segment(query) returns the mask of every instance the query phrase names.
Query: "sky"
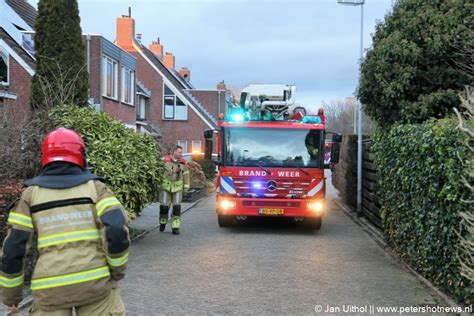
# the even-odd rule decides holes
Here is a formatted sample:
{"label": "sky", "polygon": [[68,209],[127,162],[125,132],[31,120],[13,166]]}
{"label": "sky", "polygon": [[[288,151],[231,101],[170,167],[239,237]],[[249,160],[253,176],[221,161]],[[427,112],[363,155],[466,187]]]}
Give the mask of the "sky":
{"label": "sky", "polygon": [[[165,51],[172,52],[176,57],[176,69],[187,66],[191,71],[191,81],[197,89],[215,89],[217,82],[224,80],[228,86],[243,87],[252,83],[281,84],[293,84],[297,86],[296,102],[309,107],[319,106],[323,103],[352,96],[357,85],[360,54],[361,6],[338,5],[337,0],[127,0],[78,0],[83,33],[99,34],[114,41],[116,29],[116,17],[127,14],[130,5],[137,33],[142,33],[142,43],[147,45],[159,37]],[[366,0],[364,7],[364,50],[371,46],[371,35],[375,30],[375,26],[391,9],[393,0]],[[35,6],[37,0],[28,0]]]}

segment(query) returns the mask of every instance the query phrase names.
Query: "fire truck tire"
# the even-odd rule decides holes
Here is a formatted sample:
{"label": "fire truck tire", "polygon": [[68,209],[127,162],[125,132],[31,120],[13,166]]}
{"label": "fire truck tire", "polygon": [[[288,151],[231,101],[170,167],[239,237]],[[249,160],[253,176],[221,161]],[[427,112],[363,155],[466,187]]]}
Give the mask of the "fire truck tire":
{"label": "fire truck tire", "polygon": [[218,215],[218,223],[220,227],[228,227],[232,226],[234,218],[232,217],[234,216],[222,215]]}
{"label": "fire truck tire", "polygon": [[306,218],[304,222],[306,228],[310,229],[311,230],[319,230],[321,227],[322,222],[322,218],[321,217],[317,217],[315,218]]}

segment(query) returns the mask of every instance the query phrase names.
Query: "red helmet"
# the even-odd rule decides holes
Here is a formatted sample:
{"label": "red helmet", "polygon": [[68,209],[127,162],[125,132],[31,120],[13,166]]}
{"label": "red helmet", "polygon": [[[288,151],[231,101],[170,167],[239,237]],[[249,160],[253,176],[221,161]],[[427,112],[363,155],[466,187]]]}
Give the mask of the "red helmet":
{"label": "red helmet", "polygon": [[43,167],[52,162],[61,161],[69,162],[84,168],[85,166],[85,145],[80,135],[74,131],[66,128],[61,127],[49,133],[45,138],[42,145],[42,165]]}

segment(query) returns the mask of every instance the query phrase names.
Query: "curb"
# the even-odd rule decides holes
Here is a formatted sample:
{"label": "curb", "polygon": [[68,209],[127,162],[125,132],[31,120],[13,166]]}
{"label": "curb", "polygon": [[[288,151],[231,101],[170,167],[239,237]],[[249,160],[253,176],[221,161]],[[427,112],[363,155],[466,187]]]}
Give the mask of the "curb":
{"label": "curb", "polygon": [[[384,239],[382,232],[371,223],[367,219],[363,217],[359,217],[352,211],[343,203],[339,199],[334,201],[353,222],[362,228],[382,249],[405,268],[409,272],[415,276],[424,286],[428,288],[434,292],[440,297],[451,307],[464,309],[464,307],[458,304],[450,297],[439,289],[428,280],[412,268],[401,258],[395,253],[392,250],[387,244]],[[472,314],[466,313],[462,313],[459,315],[470,315]]]}
{"label": "curb", "polygon": [[[159,224],[157,225],[152,227],[148,229],[146,229],[140,234],[136,236],[132,239],[131,240],[132,243],[136,242],[142,239],[148,234],[153,231],[154,231],[159,228]],[[194,207],[199,203],[202,202],[200,201],[210,195],[208,193],[194,202],[189,204],[186,208],[181,211],[181,215],[185,214],[188,211]]]}

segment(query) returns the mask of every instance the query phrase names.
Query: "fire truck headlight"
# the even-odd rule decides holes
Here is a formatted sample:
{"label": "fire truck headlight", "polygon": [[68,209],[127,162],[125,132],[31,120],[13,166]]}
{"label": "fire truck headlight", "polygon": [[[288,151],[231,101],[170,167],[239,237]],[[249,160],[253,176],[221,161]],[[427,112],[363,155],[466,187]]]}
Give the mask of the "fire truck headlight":
{"label": "fire truck headlight", "polygon": [[234,208],[235,208],[236,204],[235,201],[231,201],[226,199],[222,199],[224,200],[220,200],[219,203],[220,209],[225,210],[223,211],[228,210]]}
{"label": "fire truck headlight", "polygon": [[308,209],[315,213],[317,215],[322,215],[324,210],[324,203],[321,201],[313,201],[308,203]]}

